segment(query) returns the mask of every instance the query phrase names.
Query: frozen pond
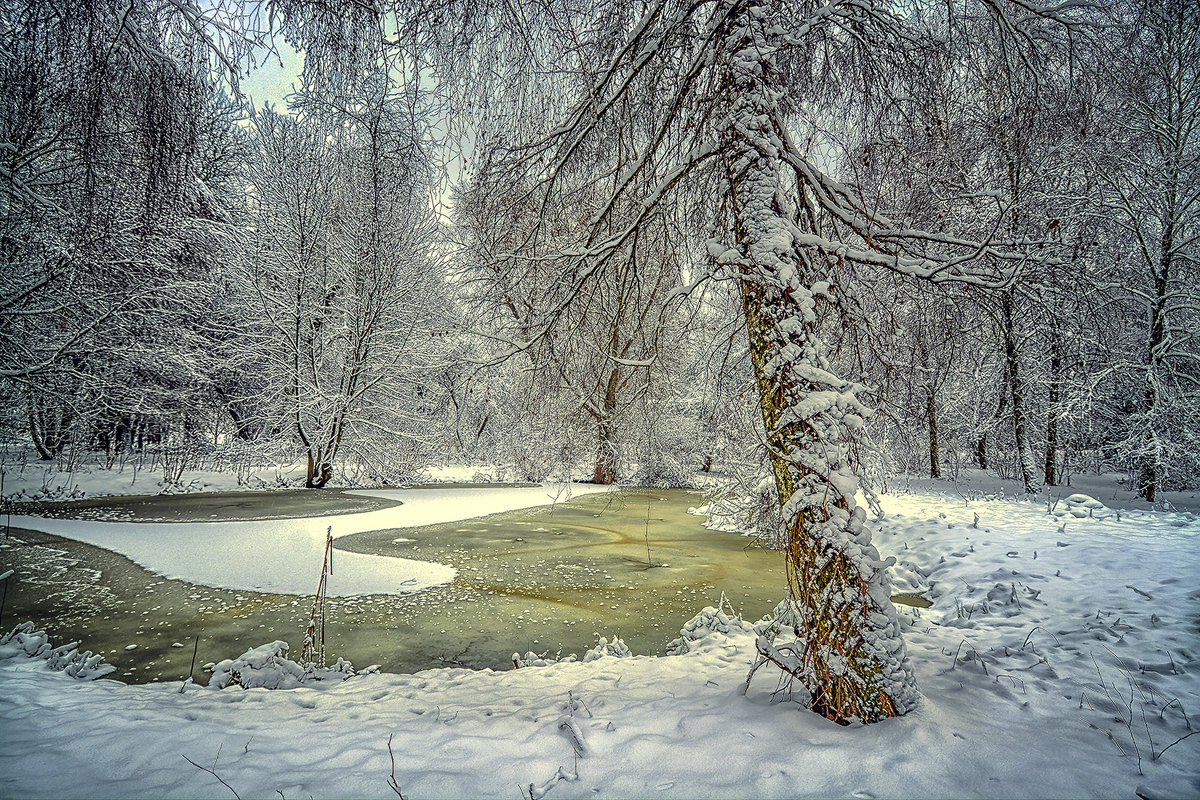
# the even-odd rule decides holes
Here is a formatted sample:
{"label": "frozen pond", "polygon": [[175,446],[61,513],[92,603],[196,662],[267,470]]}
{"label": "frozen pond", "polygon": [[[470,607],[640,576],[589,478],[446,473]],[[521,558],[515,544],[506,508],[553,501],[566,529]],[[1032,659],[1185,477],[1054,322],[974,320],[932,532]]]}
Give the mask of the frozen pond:
{"label": "frozen pond", "polygon": [[[363,666],[379,663],[385,671],[406,672],[449,665],[506,669],[514,652],[580,653],[594,644],[595,635],[620,635],[636,653],[661,653],[686,620],[724,594],[737,610],[752,618],[769,611],[785,592],[781,554],[758,549],[749,538],[708,531],[686,510],[703,500],[679,490],[627,490],[581,497],[566,503],[429,526],[379,529],[338,538],[337,552],[447,564],[458,572],[450,582],[407,595],[378,594],[330,599],[327,609],[328,653]],[[125,681],[176,680],[188,674],[194,637],[200,636],[198,664],[236,655],[252,646],[280,638],[299,648],[311,597],[212,588],[159,576],[116,554],[85,543],[19,530],[0,550],[0,569],[16,568],[17,580],[9,589],[4,627],[28,618],[40,622],[59,641],[81,639],[84,647],[103,652]],[[87,515],[106,519],[213,520],[212,515],[241,520],[305,514],[311,497],[313,517],[359,512],[387,515],[386,499],[328,492],[119,499],[89,504]],[[320,562],[305,565],[296,579],[315,589]]]}

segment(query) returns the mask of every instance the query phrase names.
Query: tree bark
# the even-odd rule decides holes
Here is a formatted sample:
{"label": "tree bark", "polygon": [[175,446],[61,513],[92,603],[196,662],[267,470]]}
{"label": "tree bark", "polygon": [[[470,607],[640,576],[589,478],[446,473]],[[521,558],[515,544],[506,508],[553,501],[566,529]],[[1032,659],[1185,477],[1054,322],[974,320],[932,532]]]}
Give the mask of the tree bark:
{"label": "tree bark", "polygon": [[605,391],[602,403],[602,412],[597,421],[598,447],[597,458],[592,481],[597,484],[610,485],[616,481],[617,455],[615,430],[613,419],[617,406],[617,395],[620,379],[620,371],[613,368],[605,385]]}
{"label": "tree bark", "polygon": [[1150,327],[1146,363],[1146,386],[1143,399],[1148,441],[1143,448],[1138,478],[1138,493],[1147,500],[1153,502],[1158,494],[1162,477],[1160,446],[1157,433],[1158,399],[1157,374],[1162,367],[1162,350],[1166,335],[1167,298],[1172,267],[1173,237],[1174,230],[1172,224],[1174,193],[1168,192],[1168,211],[1164,216],[1160,259],[1152,273],[1155,294],[1151,308]]}
{"label": "tree bark", "polygon": [[929,435],[930,478],[941,478],[939,449],[935,397],[931,390],[926,396],[926,412]]}
{"label": "tree bark", "polygon": [[34,390],[31,385],[28,390],[27,403],[30,439],[38,453],[39,459],[45,461],[53,461],[63,450],[66,443],[69,424],[66,410],[61,407],[52,408],[38,402]]}
{"label": "tree bark", "polygon": [[332,459],[319,451],[315,453],[311,450],[307,453],[306,488],[324,488],[332,478]]}
{"label": "tree bark", "polygon": [[[821,257],[803,249],[789,196],[797,196],[795,184],[786,183],[780,154],[788,144],[778,113],[783,92],[768,83],[772,66],[762,55],[775,51],[763,9],[750,4],[733,9],[725,51],[731,54],[728,77],[730,113],[721,130],[728,167],[736,267],[766,436],[786,533],[786,565],[796,633],[802,644],[798,661],[787,670],[805,687],[812,709],[832,720],[869,722],[907,712],[916,702],[915,682],[909,669],[884,566],[863,524],[866,515],[856,505],[857,476],[853,434],[868,412],[856,395],[859,387],[834,375],[816,313],[820,305],[833,303],[832,292],[813,259]],[[769,659],[773,645],[760,639],[759,655]]]}
{"label": "tree bark", "polygon": [[1053,324],[1051,338],[1050,379],[1049,378],[1046,431],[1046,451],[1044,469],[1044,481],[1047,486],[1056,486],[1059,479],[1057,467],[1058,451],[1059,404],[1061,399],[1062,363],[1061,345],[1057,324]]}
{"label": "tree bark", "polygon": [[1039,486],[1035,476],[1032,455],[1029,448],[1024,391],[1020,378],[1018,349],[1011,289],[1001,292],[1003,341],[1004,347],[1006,387],[1011,401],[1013,427],[1016,444],[1019,476],[1021,476],[1023,488],[1026,493],[1035,493]]}

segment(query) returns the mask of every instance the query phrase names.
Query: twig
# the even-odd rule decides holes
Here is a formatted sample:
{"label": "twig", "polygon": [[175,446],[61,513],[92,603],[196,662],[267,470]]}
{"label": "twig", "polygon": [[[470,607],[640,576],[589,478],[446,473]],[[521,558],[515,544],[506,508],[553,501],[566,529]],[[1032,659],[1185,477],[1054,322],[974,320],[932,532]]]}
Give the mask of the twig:
{"label": "twig", "polygon": [[389,734],[387,745],[391,766],[390,776],[387,781],[387,784],[398,797],[401,800],[405,800],[399,787],[395,777],[395,762],[391,744],[392,742],[392,734]]}
{"label": "twig", "polygon": [[1018,684],[1021,686],[1023,694],[1027,694],[1023,681],[1009,674],[998,674],[995,678],[995,682],[998,683],[1000,678],[1007,678],[1012,681],[1014,686]]}
{"label": "twig", "polygon": [[1200,731],[1193,731],[1182,736],[1170,744],[1163,748],[1163,750],[1159,752],[1155,759],[1159,758],[1169,749],[1180,742],[1195,735],[1200,734]]}
{"label": "twig", "polygon": [[1162,720],[1166,710],[1173,704],[1178,706],[1184,718],[1185,724],[1189,729],[1192,727],[1182,704],[1177,697],[1169,700],[1152,686],[1151,690],[1152,694],[1156,694],[1165,702],[1164,706],[1160,710],[1159,719]]}
{"label": "twig", "polygon": [[194,649],[189,672],[189,678],[191,678],[194,674],[196,659],[197,659],[198,649],[199,635],[194,636]]}
{"label": "twig", "polygon": [[1132,680],[1127,674],[1126,676],[1131,689],[1127,707],[1128,718],[1127,723],[1127,727],[1137,760],[1137,764],[1139,775],[1144,775],[1141,764],[1142,760],[1139,747],[1133,732],[1133,707],[1134,698]]}
{"label": "twig", "polygon": [[1127,585],[1126,588],[1130,589],[1139,594],[1150,600],[1153,600],[1153,597],[1149,594],[1131,585]]}
{"label": "twig", "polygon": [[956,669],[958,656],[961,651],[962,645],[967,641],[964,639],[960,641],[958,648],[955,653],[952,663],[952,670]]}
{"label": "twig", "polygon": [[1041,626],[1034,626],[1027,635],[1022,646],[1022,650],[1029,645],[1030,639],[1034,631],[1040,630],[1050,635],[1054,639],[1056,644],[1060,644],[1057,638],[1052,632]]}
{"label": "twig", "polygon": [[1083,721],[1092,729],[1105,733],[1109,739],[1121,752],[1123,756],[1128,756],[1128,752],[1124,749],[1111,733],[1111,731],[1101,728],[1085,719]]}
{"label": "twig", "polygon": [[647,508],[645,528],[645,540],[647,552],[647,561],[648,567],[653,567],[648,536],[651,511],[651,505],[652,499],[649,495],[647,498]]}
{"label": "twig", "polygon": [[182,756],[188,763],[200,770],[208,773],[212,776],[232,792],[237,800],[242,800],[234,788],[217,774],[216,769],[221,750],[221,746],[219,746],[212,768],[207,768],[196,763],[186,756]]}

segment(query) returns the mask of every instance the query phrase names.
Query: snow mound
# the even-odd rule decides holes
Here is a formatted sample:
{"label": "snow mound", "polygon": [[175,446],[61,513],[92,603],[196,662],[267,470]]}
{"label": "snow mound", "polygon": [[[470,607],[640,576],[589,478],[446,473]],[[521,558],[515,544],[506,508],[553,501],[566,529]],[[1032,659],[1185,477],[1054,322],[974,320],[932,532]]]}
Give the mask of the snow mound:
{"label": "snow mound", "polygon": [[512,658],[515,668],[548,666],[557,663],[567,663],[574,662],[578,660],[574,654],[570,654],[560,657],[551,657],[546,653],[538,654],[532,651],[527,651],[523,657],[517,652],[513,653]]}
{"label": "snow mound", "polygon": [[288,644],[279,640],[248,650],[239,657],[205,665],[204,669],[213,673],[208,686],[215,689],[223,689],[232,685],[246,688],[289,689],[326,683],[332,685],[358,675],[379,673],[379,667],[375,665],[357,672],[349,661],[339,658],[334,666],[325,668],[310,664],[301,664],[287,658]]}
{"label": "snow mound", "polygon": [[680,632],[680,637],[669,643],[666,649],[666,655],[680,655],[690,652],[694,645],[715,633],[720,633],[727,636],[737,633],[753,633],[752,627],[736,615],[727,615],[722,610],[709,606],[704,609],[684,625]]}
{"label": "snow mound", "polygon": [[1085,518],[1106,519],[1114,515],[1114,512],[1098,500],[1086,494],[1077,493],[1065,498],[1066,509],[1057,509],[1052,513],[1057,517],[1064,517],[1070,515],[1076,518]]}
{"label": "snow mound", "polygon": [[36,630],[33,622],[24,622],[0,638],[0,660],[22,657],[45,660],[48,669],[64,672],[67,676],[83,680],[94,680],[105,676],[115,671],[115,667],[104,662],[102,655],[94,654],[89,650],[78,651],[78,641],[57,647],[51,647],[46,631]]}
{"label": "snow mound", "polygon": [[604,637],[598,637],[597,645],[585,653],[582,660],[585,664],[605,657],[625,658],[634,655],[621,639],[614,635],[611,642]]}
{"label": "snow mound", "polygon": [[930,569],[906,558],[901,558],[889,568],[889,574],[893,591],[906,593],[923,594],[933,587],[929,579]]}

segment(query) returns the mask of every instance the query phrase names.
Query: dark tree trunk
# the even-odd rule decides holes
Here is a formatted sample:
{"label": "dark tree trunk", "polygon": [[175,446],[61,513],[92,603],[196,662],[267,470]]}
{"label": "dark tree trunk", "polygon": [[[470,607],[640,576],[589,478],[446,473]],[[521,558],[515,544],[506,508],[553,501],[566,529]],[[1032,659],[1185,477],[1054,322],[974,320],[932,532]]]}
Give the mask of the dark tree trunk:
{"label": "dark tree trunk", "polygon": [[332,477],[332,464],[330,458],[324,457],[319,452],[315,454],[310,451],[307,458],[306,488],[324,488]]}
{"label": "dark tree trunk", "polygon": [[1062,367],[1061,344],[1058,333],[1058,325],[1053,325],[1052,331],[1049,390],[1048,397],[1044,483],[1049,486],[1057,485],[1059,477],[1057,468],[1058,454],[1058,434],[1061,393],[1061,375]]}
{"label": "dark tree trunk", "polygon": [[1162,351],[1166,336],[1167,299],[1172,263],[1173,229],[1169,220],[1163,227],[1161,258],[1153,275],[1155,296],[1151,308],[1150,331],[1147,355],[1146,386],[1144,397],[1144,410],[1147,440],[1143,448],[1138,479],[1138,492],[1144,498],[1152,502],[1156,499],[1162,478],[1161,457],[1158,436],[1158,396],[1156,374],[1162,367],[1163,356]]}
{"label": "dark tree trunk", "polygon": [[67,441],[69,425],[68,413],[65,408],[52,403],[39,403],[31,386],[27,398],[28,417],[30,438],[41,460],[46,461],[54,460],[63,450]]}
{"label": "dark tree trunk", "polygon": [[617,447],[615,427],[613,423],[613,418],[617,408],[617,393],[620,381],[620,371],[614,368],[607,379],[602,405],[602,413],[597,420],[598,446],[597,458],[592,481],[597,484],[610,485],[615,482],[617,469]]}
{"label": "dark tree trunk", "polygon": [[941,478],[938,436],[938,431],[935,400],[932,390],[926,396],[926,411],[929,434],[930,473],[932,478]]}
{"label": "dark tree trunk", "polygon": [[253,440],[258,432],[258,428],[238,406],[238,402],[219,386],[214,389],[234,424],[236,437],[243,441]]}
{"label": "dark tree trunk", "polygon": [[1012,419],[1018,459],[1018,470],[1021,477],[1024,491],[1029,494],[1037,491],[1038,485],[1029,448],[1024,391],[1020,378],[1019,365],[1019,357],[1013,307],[1013,299],[1011,291],[1004,291],[1002,295],[1002,312],[1006,386],[1012,407]]}

